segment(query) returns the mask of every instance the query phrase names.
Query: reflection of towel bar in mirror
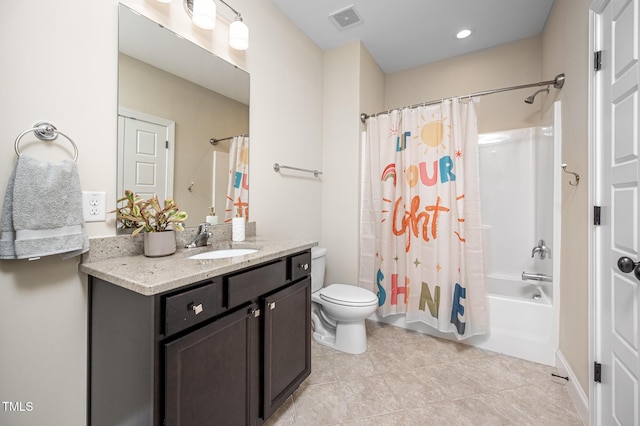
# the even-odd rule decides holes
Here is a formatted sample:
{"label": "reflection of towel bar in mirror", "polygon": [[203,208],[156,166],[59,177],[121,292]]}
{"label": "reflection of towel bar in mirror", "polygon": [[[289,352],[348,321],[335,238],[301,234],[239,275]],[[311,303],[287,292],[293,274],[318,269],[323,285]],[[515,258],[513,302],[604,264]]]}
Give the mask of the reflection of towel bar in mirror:
{"label": "reflection of towel bar in mirror", "polygon": [[[212,138],[209,140],[210,144],[214,145],[214,146],[218,144],[219,142],[232,139],[237,136],[232,136],[223,138],[220,139]],[[236,137],[247,137],[248,135],[244,134],[246,135],[239,135]]]}
{"label": "reflection of towel bar in mirror", "polygon": [[64,136],[71,144],[74,150],[74,155],[73,160],[76,161],[78,156],[78,149],[76,144],[70,137],[59,131],[57,129],[54,125],[46,122],[38,122],[31,128],[20,133],[16,139],[14,149],[19,158],[20,154],[19,145],[21,138],[29,132],[33,132],[37,138],[43,141],[53,141],[60,135]]}
{"label": "reflection of towel bar in mirror", "polygon": [[566,170],[567,164],[562,164],[561,166],[563,170],[565,173],[573,175],[575,178],[575,183],[569,181],[569,184],[572,186],[576,186],[579,184],[580,178],[579,174],[569,171]]}
{"label": "reflection of towel bar in mirror", "polygon": [[312,173],[317,179],[322,173],[321,171],[315,170],[306,169],[294,167],[282,165],[278,163],[274,163],[273,168],[275,172],[279,172],[281,168],[282,169],[289,169],[308,173]]}

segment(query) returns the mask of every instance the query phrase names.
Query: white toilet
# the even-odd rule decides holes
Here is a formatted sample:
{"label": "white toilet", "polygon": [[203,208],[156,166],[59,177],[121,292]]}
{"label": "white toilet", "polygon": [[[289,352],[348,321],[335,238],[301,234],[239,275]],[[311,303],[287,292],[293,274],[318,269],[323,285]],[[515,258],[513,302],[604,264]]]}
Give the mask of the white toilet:
{"label": "white toilet", "polygon": [[313,327],[313,337],[316,342],[350,354],[359,354],[365,352],[367,348],[366,333],[364,320],[376,311],[378,304],[378,297],[372,292],[354,285],[338,284],[332,284],[323,288],[327,249],[322,247],[311,247],[312,261],[311,277],[312,283],[312,299],[311,319]]}

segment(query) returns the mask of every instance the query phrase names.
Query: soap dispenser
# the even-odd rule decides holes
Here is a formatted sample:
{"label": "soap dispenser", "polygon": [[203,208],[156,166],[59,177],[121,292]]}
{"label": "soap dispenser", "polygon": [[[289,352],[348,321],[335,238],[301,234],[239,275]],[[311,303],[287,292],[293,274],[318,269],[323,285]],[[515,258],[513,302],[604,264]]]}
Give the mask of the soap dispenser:
{"label": "soap dispenser", "polygon": [[212,207],[210,209],[210,215],[207,215],[206,218],[205,222],[211,225],[216,225],[218,222],[218,218],[215,213],[215,209],[216,208]]}

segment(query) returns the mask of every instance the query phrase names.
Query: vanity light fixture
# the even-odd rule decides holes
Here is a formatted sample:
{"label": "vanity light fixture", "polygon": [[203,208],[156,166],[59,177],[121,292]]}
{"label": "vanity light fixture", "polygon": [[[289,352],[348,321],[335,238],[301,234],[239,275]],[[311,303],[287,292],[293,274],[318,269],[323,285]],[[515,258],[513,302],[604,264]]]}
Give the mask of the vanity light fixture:
{"label": "vanity light fixture", "polygon": [[[215,27],[216,17],[216,6],[214,0],[184,0],[184,7],[188,15],[191,17],[194,24],[201,28],[210,30]],[[243,21],[241,14],[223,0],[217,0],[227,7],[236,15],[234,20],[229,27],[229,45],[236,50],[247,50],[249,43],[249,30],[247,26]],[[164,2],[169,2],[172,0],[157,0]]]}
{"label": "vanity light fixture", "polygon": [[233,23],[231,23],[229,30],[229,43],[231,47],[237,50],[247,50],[249,43],[249,31],[247,26],[244,22],[240,14],[238,13]]}
{"label": "vanity light fixture", "polygon": [[210,30],[214,28],[216,23],[216,5],[213,0],[193,0],[192,19],[195,25],[201,28],[205,29]]}

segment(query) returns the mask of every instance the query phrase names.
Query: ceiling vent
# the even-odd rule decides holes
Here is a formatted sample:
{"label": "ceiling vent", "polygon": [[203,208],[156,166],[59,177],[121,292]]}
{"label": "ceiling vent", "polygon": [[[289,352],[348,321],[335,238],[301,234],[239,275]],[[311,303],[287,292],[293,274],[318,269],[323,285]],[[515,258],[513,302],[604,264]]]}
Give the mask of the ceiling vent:
{"label": "ceiling vent", "polygon": [[329,16],[334,23],[341,29],[345,29],[361,22],[361,18],[356,11],[353,5],[347,7],[332,13]]}

